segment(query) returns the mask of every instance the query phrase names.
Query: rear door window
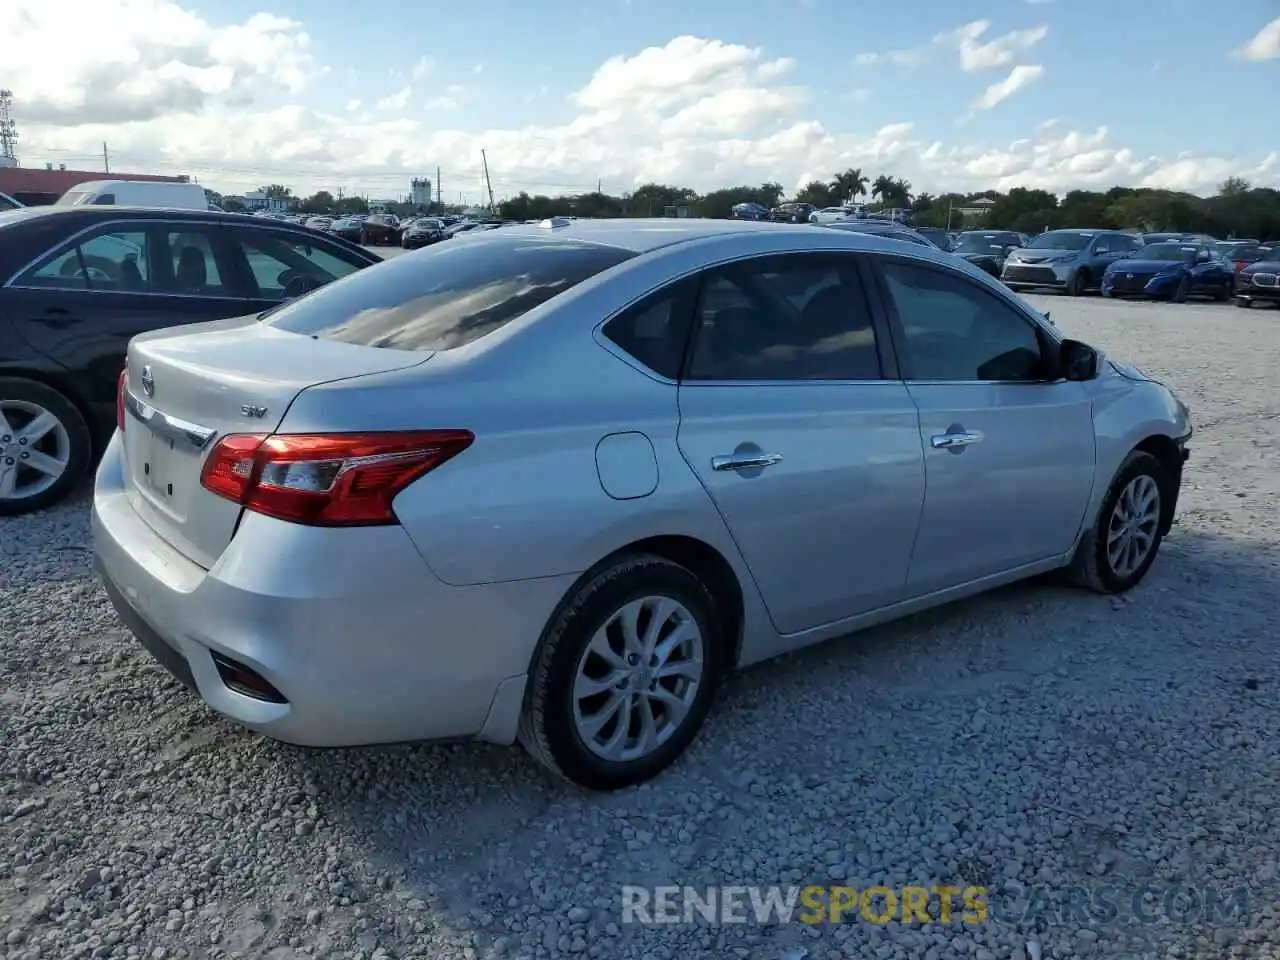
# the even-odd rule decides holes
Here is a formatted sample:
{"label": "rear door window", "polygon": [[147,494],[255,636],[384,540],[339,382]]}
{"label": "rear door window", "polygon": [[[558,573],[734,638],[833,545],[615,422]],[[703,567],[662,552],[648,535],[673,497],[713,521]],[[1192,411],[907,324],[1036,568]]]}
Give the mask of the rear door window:
{"label": "rear door window", "polygon": [[387,348],[421,351],[444,350],[463,346],[483,337],[582,282],[634,256],[631,251],[603,245],[526,238],[478,239],[437,245],[422,254],[391,260],[289,305],[264,321],[280,329],[323,339]]}
{"label": "rear door window", "polygon": [[148,234],[143,231],[116,230],[104,232],[84,240],[16,280],[15,285],[67,290],[86,289],[137,292],[151,291],[148,263]]}
{"label": "rear door window", "polygon": [[168,229],[166,237],[170,260],[173,292],[193,296],[233,296],[234,292],[224,282],[213,244],[213,228],[192,227],[185,229]]}

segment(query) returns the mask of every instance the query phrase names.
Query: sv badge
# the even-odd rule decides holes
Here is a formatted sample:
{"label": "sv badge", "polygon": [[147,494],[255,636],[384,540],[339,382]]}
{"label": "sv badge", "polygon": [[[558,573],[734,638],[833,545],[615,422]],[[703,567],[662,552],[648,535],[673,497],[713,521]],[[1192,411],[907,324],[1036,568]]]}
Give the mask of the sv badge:
{"label": "sv badge", "polygon": [[240,407],[240,411],[244,416],[252,418],[262,418],[266,415],[267,411],[266,407],[250,404],[245,404]]}

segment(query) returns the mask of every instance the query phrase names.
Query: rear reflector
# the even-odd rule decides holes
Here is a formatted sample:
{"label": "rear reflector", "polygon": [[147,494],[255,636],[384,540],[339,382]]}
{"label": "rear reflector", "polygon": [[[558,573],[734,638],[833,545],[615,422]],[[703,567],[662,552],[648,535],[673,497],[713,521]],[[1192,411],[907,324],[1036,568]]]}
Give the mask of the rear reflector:
{"label": "rear reflector", "polygon": [[268,702],[281,704],[288,703],[287,699],[271,684],[257,672],[242,664],[218,653],[213,653],[212,658],[220,678],[228,689],[245,696]]}
{"label": "rear reflector", "polygon": [[206,489],[257,513],[300,524],[319,526],[357,526],[397,524],[392,505],[395,496],[413,481],[465,450],[474,440],[473,434],[462,429],[386,433],[330,434],[229,435],[221,439],[204,464],[201,481]]}

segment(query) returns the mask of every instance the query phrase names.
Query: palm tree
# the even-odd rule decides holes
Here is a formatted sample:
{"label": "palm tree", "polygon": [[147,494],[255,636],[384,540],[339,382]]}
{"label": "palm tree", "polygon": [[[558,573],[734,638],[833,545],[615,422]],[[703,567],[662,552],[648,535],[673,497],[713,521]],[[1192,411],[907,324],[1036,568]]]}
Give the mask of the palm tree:
{"label": "palm tree", "polygon": [[832,193],[842,202],[861,196],[866,195],[869,178],[858,168],[850,168],[836,175],[830,184]]}
{"label": "palm tree", "polygon": [[874,181],[871,186],[871,196],[879,198],[882,204],[888,205],[895,189],[895,183],[894,179],[886,175],[879,175]]}

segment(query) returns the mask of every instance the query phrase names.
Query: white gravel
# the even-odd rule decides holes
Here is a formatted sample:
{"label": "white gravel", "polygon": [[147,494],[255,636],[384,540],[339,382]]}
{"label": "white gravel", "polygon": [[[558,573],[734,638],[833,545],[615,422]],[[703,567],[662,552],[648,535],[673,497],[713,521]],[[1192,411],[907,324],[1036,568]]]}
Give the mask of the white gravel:
{"label": "white gravel", "polygon": [[[1179,521],[1146,583],[1123,601],[1042,585],[1022,585],[753,669],[732,679],[691,755],[652,785],[610,796],[583,795],[549,779],[518,750],[467,744],[337,752],[304,751],[259,738],[217,718],[156,667],[118,624],[91,571],[85,497],[42,515],[0,521],[0,955],[9,958],[127,957],[596,958],[1019,958],[1029,938],[1043,957],[1278,957],[1276,828],[1280,826],[1280,664],[1273,639],[1280,616],[1277,557],[1280,312],[1197,305],[1177,307],[1038,298],[1062,328],[1168,379],[1192,408],[1197,428]],[[1251,887],[1248,916],[1238,922],[1088,923],[1067,916],[981,926],[620,926],[621,884],[1000,883],[1038,884],[1057,897],[1072,885],[1114,884],[1123,912],[1131,890],[1153,883]]]}

